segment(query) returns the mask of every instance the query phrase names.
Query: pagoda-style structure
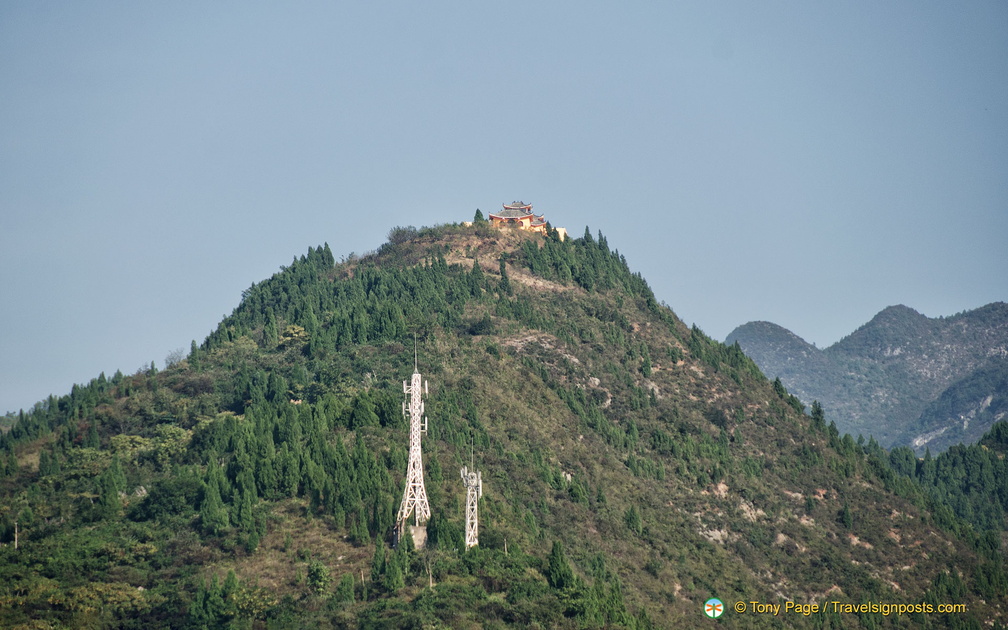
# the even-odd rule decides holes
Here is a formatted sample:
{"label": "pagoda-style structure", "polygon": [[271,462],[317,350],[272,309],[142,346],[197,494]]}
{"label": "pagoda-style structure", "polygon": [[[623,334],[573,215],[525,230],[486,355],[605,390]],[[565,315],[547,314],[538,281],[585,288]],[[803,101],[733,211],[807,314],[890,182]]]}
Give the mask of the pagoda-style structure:
{"label": "pagoda-style structure", "polygon": [[489,219],[494,227],[510,226],[539,233],[546,234],[546,220],[544,215],[535,216],[532,211],[532,205],[519,201],[515,201],[509,204],[503,204],[503,210],[489,214]]}

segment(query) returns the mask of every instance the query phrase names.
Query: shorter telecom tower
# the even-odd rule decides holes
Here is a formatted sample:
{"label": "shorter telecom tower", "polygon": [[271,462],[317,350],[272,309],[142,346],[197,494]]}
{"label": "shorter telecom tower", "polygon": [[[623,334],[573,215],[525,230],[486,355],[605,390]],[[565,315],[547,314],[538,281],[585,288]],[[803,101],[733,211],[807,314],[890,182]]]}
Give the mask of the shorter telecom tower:
{"label": "shorter telecom tower", "polygon": [[482,487],[481,472],[474,470],[470,471],[466,466],[461,469],[461,476],[467,488],[466,513],[466,533],[465,546],[468,548],[478,545],[478,514],[477,503],[482,494]]}

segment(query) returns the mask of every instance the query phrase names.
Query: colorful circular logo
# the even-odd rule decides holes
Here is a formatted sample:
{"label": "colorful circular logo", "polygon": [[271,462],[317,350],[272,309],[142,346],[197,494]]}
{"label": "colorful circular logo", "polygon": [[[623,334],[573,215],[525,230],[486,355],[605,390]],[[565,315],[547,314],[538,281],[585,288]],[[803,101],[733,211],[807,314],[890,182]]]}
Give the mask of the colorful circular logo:
{"label": "colorful circular logo", "polygon": [[722,601],[716,598],[712,598],[707,600],[704,607],[705,614],[711,618],[718,618],[724,613],[724,606]]}

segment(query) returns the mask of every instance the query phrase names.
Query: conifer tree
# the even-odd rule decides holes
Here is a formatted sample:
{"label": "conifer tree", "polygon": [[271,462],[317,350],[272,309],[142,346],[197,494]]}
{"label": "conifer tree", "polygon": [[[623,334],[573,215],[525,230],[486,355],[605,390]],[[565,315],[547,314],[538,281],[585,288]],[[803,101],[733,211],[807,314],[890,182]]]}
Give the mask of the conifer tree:
{"label": "conifer tree", "polygon": [[468,278],[471,292],[474,297],[478,297],[481,296],[485,285],[485,278],[481,267],[478,260],[474,260],[472,269]]}
{"label": "conifer tree", "polygon": [[386,551],[384,542],[379,540],[376,543],[375,551],[372,560],[370,577],[373,583],[379,583],[386,570]]}
{"label": "conifer tree", "polygon": [[113,455],[112,463],[109,468],[109,472],[111,479],[111,481],[118,492],[124,492],[126,489],[127,480],[124,472],[122,469],[118,455]]}
{"label": "conifer tree", "polygon": [[[353,522],[350,529],[350,537],[359,545],[367,544],[371,539],[370,533],[366,524],[365,519],[362,513],[358,512],[351,519]],[[381,544],[379,540],[379,545]]]}
{"label": "conifer tree", "polygon": [[202,529],[206,532],[214,535],[218,534],[229,526],[229,518],[221,496],[219,478],[223,477],[219,467],[211,461],[210,468],[205,488],[203,500],[200,507],[200,518]]}
{"label": "conifer tree", "polygon": [[266,319],[263,330],[263,344],[267,349],[274,348],[277,344],[279,340],[279,329],[273,309],[269,308],[266,313]]}
{"label": "conifer tree", "polygon": [[93,421],[89,427],[83,445],[88,448],[100,448],[100,440],[95,423]]}
{"label": "conifer tree", "polygon": [[194,628],[201,629],[208,628],[211,621],[206,614],[206,607],[207,591],[205,583],[201,582],[198,586],[188,610],[188,626]]}
{"label": "conifer tree", "polygon": [[853,519],[852,512],[848,503],[845,501],[840,511],[839,516],[839,520],[842,525],[847,529],[851,529],[853,525]]}
{"label": "conifer tree", "polygon": [[251,533],[255,531],[255,525],[253,511],[255,500],[254,490],[243,485],[237,494],[233,506],[232,521],[237,528],[246,533]]}
{"label": "conifer tree", "polygon": [[380,424],[380,420],[377,415],[369,394],[365,390],[356,397],[351,414],[350,425],[351,430],[366,426],[376,426]]}
{"label": "conifer tree", "polygon": [[211,534],[218,534],[229,526],[229,517],[221,498],[216,484],[208,484],[203,501],[200,507],[200,514],[201,524],[204,531]]}
{"label": "conifer tree", "polygon": [[352,575],[348,573],[343,575],[336,590],[335,598],[337,602],[347,603],[351,603],[355,600],[354,587],[354,579]]}
{"label": "conifer tree", "polygon": [[574,575],[572,570],[563,550],[562,544],[558,541],[554,541],[552,548],[547,561],[547,579],[551,587],[560,590],[566,589],[574,586]]}
{"label": "conifer tree", "polygon": [[811,407],[811,418],[815,427],[818,428],[825,428],[825,415],[822,407],[818,400],[814,400]]}
{"label": "conifer tree", "polygon": [[99,491],[98,514],[100,518],[112,518],[119,514],[122,506],[117,488],[111,472],[107,469],[99,478]]}
{"label": "conifer tree", "polygon": [[[382,582],[385,589],[389,592],[393,594],[405,586],[405,571],[403,566],[404,558],[400,551],[396,550],[391,555],[386,565],[386,569]],[[405,535],[404,539],[411,539],[411,535]]]}
{"label": "conifer tree", "polygon": [[219,584],[217,576],[214,575],[209,586],[205,589],[206,593],[203,604],[203,611],[210,627],[221,627],[227,617],[228,607],[223,595],[222,589]]}
{"label": "conifer tree", "polygon": [[624,516],[624,519],[627,526],[631,531],[638,535],[642,535],[643,528],[641,516],[639,511],[635,505],[631,505],[626,512]]}
{"label": "conifer tree", "polygon": [[506,268],[506,263],[502,257],[499,262],[499,270],[500,274],[499,291],[502,295],[512,295],[512,290]]}

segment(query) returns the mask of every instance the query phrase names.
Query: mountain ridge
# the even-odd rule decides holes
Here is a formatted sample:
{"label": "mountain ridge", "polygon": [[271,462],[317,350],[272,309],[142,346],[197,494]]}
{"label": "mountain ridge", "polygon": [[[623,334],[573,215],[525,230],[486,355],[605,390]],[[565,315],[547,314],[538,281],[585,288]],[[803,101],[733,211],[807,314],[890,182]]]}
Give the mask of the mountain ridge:
{"label": "mountain ridge", "polygon": [[[804,401],[818,400],[827,409],[843,431],[875,436],[886,446],[911,443],[920,436],[903,435],[916,424],[926,407],[952,385],[987,365],[991,359],[1003,355],[1008,347],[1008,304],[997,302],[948,317],[930,318],[904,305],[887,307],[853,332],[825,349],[816,350],[798,337],[787,346],[779,344],[783,333],[745,325],[736,328],[726,339],[727,343],[739,342],[769,376],[779,376],[789,388]],[[926,448],[927,443],[918,441],[917,448]]]}

